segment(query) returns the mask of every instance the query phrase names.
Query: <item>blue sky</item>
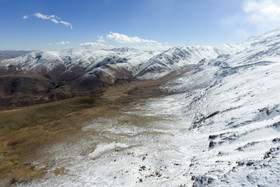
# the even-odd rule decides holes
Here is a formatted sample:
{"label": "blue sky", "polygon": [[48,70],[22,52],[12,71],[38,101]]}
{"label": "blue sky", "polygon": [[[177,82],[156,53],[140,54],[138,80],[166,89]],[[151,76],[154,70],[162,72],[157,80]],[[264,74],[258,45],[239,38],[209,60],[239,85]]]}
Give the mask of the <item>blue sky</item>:
{"label": "blue sky", "polygon": [[244,40],[249,36],[261,33],[280,26],[280,0],[0,0],[0,50],[11,49],[24,49],[28,50],[39,49],[51,49],[94,45],[137,46],[155,46],[196,45],[216,45],[226,43],[236,43]]}

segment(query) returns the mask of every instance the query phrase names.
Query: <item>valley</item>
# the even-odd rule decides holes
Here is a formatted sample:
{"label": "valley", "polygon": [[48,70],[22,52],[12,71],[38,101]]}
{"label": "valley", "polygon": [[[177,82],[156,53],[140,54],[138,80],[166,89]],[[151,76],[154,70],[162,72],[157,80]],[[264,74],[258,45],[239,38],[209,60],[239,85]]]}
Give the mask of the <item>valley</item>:
{"label": "valley", "polygon": [[[87,132],[83,130],[84,124],[100,118],[111,120],[122,116],[122,110],[127,110],[132,108],[131,103],[140,104],[150,98],[155,98],[169,95],[165,91],[160,91],[159,86],[164,83],[194,68],[195,67],[191,66],[180,71],[173,72],[157,80],[135,81],[128,83],[121,83],[110,87],[97,96],[85,97],[78,97],[56,101],[44,104],[39,104],[22,108],[18,107],[14,109],[6,110],[0,112],[0,124],[1,140],[0,153],[1,157],[0,173],[1,185],[25,184],[35,180],[43,179],[47,175],[61,175],[67,173],[60,168],[53,168],[51,162],[49,153],[40,153],[42,149],[48,148],[53,149],[59,144],[66,144],[71,147],[82,141],[88,141],[84,137],[101,139],[93,144],[97,145],[105,142],[108,140],[102,140],[101,132]],[[127,119],[132,123],[137,123],[149,120],[153,121],[156,119],[149,119],[136,115],[137,119]],[[47,164],[41,168],[33,167],[36,162]],[[87,151],[94,151],[94,147]]]}
{"label": "valley", "polygon": [[163,51],[159,50],[150,51],[127,48],[88,48],[66,49],[54,51],[37,51],[12,59],[7,59],[0,62],[1,70],[0,82],[1,90],[0,132],[1,136],[0,153],[0,171],[1,185],[9,186],[182,186],[280,186],[280,148],[279,144],[280,102],[279,96],[280,86],[280,44],[280,27],[261,35],[252,37],[238,44],[214,47],[206,46],[192,46],[174,47]]}

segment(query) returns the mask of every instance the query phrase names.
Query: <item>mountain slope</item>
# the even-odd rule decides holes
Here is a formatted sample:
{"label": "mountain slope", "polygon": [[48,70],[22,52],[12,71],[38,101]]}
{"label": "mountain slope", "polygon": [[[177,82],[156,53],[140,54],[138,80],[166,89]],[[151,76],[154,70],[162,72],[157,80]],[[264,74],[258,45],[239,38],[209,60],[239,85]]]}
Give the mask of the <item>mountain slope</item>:
{"label": "mountain slope", "polygon": [[[116,72],[121,73],[120,77],[127,77],[143,79],[154,79],[190,64],[196,64],[195,68],[183,74],[175,74],[179,77],[161,86],[155,95],[155,89],[161,83],[156,80],[150,80],[153,84],[149,86],[149,81],[139,81],[126,84],[117,85],[108,90],[100,99],[106,100],[100,110],[96,107],[88,109],[74,115],[68,115],[65,119],[77,118],[85,113],[93,117],[92,121],[78,125],[74,128],[82,131],[83,136],[75,141],[62,141],[51,147],[47,146],[40,148],[39,152],[47,156],[27,162],[34,171],[42,169],[46,174],[44,178],[20,183],[16,183],[23,186],[54,186],[58,184],[62,186],[212,186],[280,186],[280,168],[280,81],[280,28],[252,38],[235,46],[207,47],[183,47],[173,48],[163,52],[150,52],[136,51],[129,49],[121,49],[93,51],[89,49],[73,50],[69,49],[56,52],[42,52],[39,57],[37,52],[32,54],[29,59],[18,68],[37,71],[38,64],[48,65],[46,71],[49,77],[63,74],[73,67],[77,68],[76,73],[80,76],[70,83],[81,85],[78,81],[85,80],[83,88],[89,87],[93,81],[89,77],[95,80],[105,80],[101,73],[115,77]],[[6,65],[10,63],[14,65],[14,69],[18,67],[18,60],[5,61]],[[18,146],[16,141],[10,145]],[[25,56],[16,59],[29,58]],[[121,90],[121,95],[115,96]],[[57,121],[52,126],[57,127]],[[46,84],[52,83],[44,80]],[[61,67],[56,69],[59,63]],[[57,70],[52,74],[48,73]]]}
{"label": "mountain slope", "polygon": [[280,29],[277,29],[258,37],[253,37],[241,44],[245,49],[241,52],[221,56],[216,59],[201,63],[194,71],[189,73],[165,87],[165,89],[172,91],[177,90],[185,93],[172,97],[172,102],[163,107],[173,107],[176,115],[185,121],[190,121],[192,122],[188,125],[192,135],[188,138],[189,144],[179,149],[190,150],[193,152],[190,168],[186,174],[195,176],[194,186],[258,186],[276,186],[280,185],[279,179],[280,175],[280,143],[279,125],[280,121],[280,100],[279,96],[280,88],[280,58],[279,53]]}
{"label": "mountain slope", "polygon": [[[213,58],[224,52],[228,53],[237,50],[237,46],[224,45],[219,47],[199,46],[172,48],[163,52],[159,50],[149,51],[127,48],[106,48],[102,49],[93,47],[64,49],[55,51],[35,51],[13,59],[7,59],[0,62],[0,76],[10,76],[10,84],[28,74],[29,78],[34,80],[30,81],[37,82],[37,77],[42,77],[47,79],[53,86],[51,87],[47,86],[42,93],[38,95],[31,91],[36,89],[36,86],[31,84],[23,85],[24,81],[18,82],[16,92],[13,92],[13,95],[2,94],[1,99],[5,100],[5,107],[18,105],[25,96],[20,88],[29,87],[30,95],[35,94],[36,101],[28,102],[23,103],[39,103],[52,101],[58,99],[62,99],[74,97],[78,95],[97,95],[93,92],[99,92],[105,89],[109,86],[120,83],[124,83],[139,80],[158,79],[168,74],[178,70],[193,68],[195,64],[205,58]],[[10,85],[4,87],[0,85],[1,90],[14,87]],[[47,85],[42,83],[41,87]]]}
{"label": "mountain slope", "polygon": [[131,76],[143,79],[157,79],[175,70],[177,70],[187,65],[193,65],[204,59],[209,59],[216,58],[218,55],[231,53],[239,49],[234,45],[224,45],[219,47],[201,46],[179,47],[172,48],[163,52],[157,51],[145,51],[127,48],[100,49],[92,48],[87,48],[67,49],[55,51],[38,51],[13,59],[2,61],[1,65],[7,67],[12,66],[18,69],[26,72],[30,71],[35,72],[42,72],[46,73],[52,71],[58,67],[63,67],[65,72],[60,72],[60,74],[71,71],[73,67],[78,67],[82,68],[87,76],[99,74],[100,71],[108,77],[110,77],[113,82],[118,78],[117,74],[119,74],[123,71],[129,72]]}
{"label": "mountain slope", "polygon": [[204,46],[195,46],[175,47],[167,50],[153,57],[146,63],[141,64],[141,65],[137,71],[136,76],[141,79],[155,79],[163,76],[169,73],[169,72],[183,68],[188,65],[198,64],[202,60],[207,60],[215,58],[222,54],[227,54],[235,52],[239,49],[237,45],[223,45],[218,47]]}
{"label": "mountain slope", "polygon": [[[147,60],[155,54],[160,53],[155,51],[141,51],[133,49],[123,48],[104,49],[88,48],[79,48],[75,49],[69,49],[54,51],[35,51],[25,55],[12,59],[4,60],[0,62],[0,81],[1,79],[0,90],[6,90],[5,92],[0,91],[0,99],[3,104],[0,109],[10,108],[13,106],[24,106],[32,104],[48,102],[85,95],[90,96],[99,96],[107,87],[117,83],[126,82],[135,80],[133,74],[137,65]],[[35,82],[38,84],[25,84],[27,81],[18,81],[27,75],[30,82]],[[37,81],[39,77],[46,79],[53,86],[49,86],[41,81]],[[41,87],[45,87],[43,92],[39,92],[32,91],[37,89],[39,83]]]}
{"label": "mountain slope", "polygon": [[75,49],[66,49],[55,51],[37,51],[12,59],[2,61],[1,66],[7,68],[10,66],[15,66],[18,70],[22,70],[25,72],[42,72],[47,73],[54,70],[58,67],[63,67],[64,71],[59,73],[71,72],[73,67],[79,67],[83,69],[86,76],[94,74],[99,71],[102,71],[112,78],[112,82],[116,78],[114,77],[115,73],[112,69],[116,70],[118,69],[127,71],[134,75],[135,70],[139,64],[143,63],[153,56],[160,52],[154,51],[142,51],[134,49],[124,48],[103,49],[91,48],[77,48]]}

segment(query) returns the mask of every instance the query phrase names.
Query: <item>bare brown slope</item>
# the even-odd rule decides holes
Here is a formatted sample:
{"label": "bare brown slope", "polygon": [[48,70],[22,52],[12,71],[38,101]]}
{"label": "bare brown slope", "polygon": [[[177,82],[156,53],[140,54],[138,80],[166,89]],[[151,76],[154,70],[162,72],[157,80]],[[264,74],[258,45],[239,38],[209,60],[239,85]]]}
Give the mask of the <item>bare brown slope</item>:
{"label": "bare brown slope", "polygon": [[[52,167],[54,163],[50,162],[44,163],[44,167],[40,168],[34,167],[31,163],[42,158],[48,158],[48,155],[43,155],[39,150],[44,147],[50,147],[61,142],[66,142],[71,146],[81,138],[89,136],[89,132],[81,131],[82,124],[98,117],[109,118],[116,117],[121,115],[120,109],[126,107],[130,107],[129,103],[134,102],[140,102],[141,100],[153,97],[159,97],[168,94],[158,89],[159,86],[185,72],[191,70],[188,68],[179,72],[174,72],[158,80],[138,81],[117,84],[110,87],[105,91],[101,97],[80,97],[59,101],[10,110],[0,112],[0,181],[0,185],[9,186],[14,183],[22,183],[43,177],[48,169]],[[56,175],[67,173],[63,168],[57,168],[58,169],[52,172]],[[97,134],[90,134],[90,136],[100,136]],[[134,119],[137,120],[146,120],[144,119]]]}
{"label": "bare brown slope", "polygon": [[10,66],[7,68],[0,68],[0,110],[15,109],[13,108],[28,106],[61,100],[75,97],[88,96],[93,97],[100,96],[108,87],[133,81],[135,80],[131,73],[124,69],[111,67],[110,65],[104,65],[105,70],[110,70],[111,73],[109,74],[99,69],[87,75],[83,68],[78,66],[74,66],[67,70],[65,66],[61,64],[50,71],[47,71],[46,68],[41,67],[41,69],[35,72],[26,72],[19,69],[15,66]]}
{"label": "bare brown slope", "polygon": [[20,107],[28,106],[56,101],[71,98],[78,96],[98,96],[102,93],[102,89],[105,88],[104,84],[99,80],[95,78],[81,79],[76,79],[68,82],[64,80],[55,80],[47,78],[39,74],[30,73],[26,74],[18,73],[13,74],[7,74],[0,77],[0,111],[3,110],[12,109]]}

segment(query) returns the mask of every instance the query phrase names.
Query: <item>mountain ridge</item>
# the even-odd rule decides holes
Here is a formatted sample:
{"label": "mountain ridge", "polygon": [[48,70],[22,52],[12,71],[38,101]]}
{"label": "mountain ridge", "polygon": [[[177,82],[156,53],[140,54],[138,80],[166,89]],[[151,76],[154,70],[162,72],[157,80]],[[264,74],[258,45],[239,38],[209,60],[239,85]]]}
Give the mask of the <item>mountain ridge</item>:
{"label": "mountain ridge", "polygon": [[[16,99],[6,106],[24,101],[32,101],[35,105],[37,100],[51,103],[0,112],[4,119],[0,121],[2,129],[11,134],[3,133],[4,143],[0,145],[6,170],[10,169],[12,174],[3,171],[2,177],[9,175],[7,183],[13,183],[20,186],[54,186],[58,184],[65,186],[84,186],[91,185],[110,186],[114,185],[121,186],[211,186],[280,186],[280,168],[280,96],[280,29],[276,29],[235,45],[224,46],[217,50],[213,47],[177,47],[163,51],[143,51],[125,48],[109,50],[93,50],[89,48],[80,50],[72,49],[48,52],[34,53],[17,58],[31,61],[22,61],[22,70],[14,60],[5,60],[15,63],[11,67],[7,64],[6,74],[0,76],[0,90],[2,107],[7,99]],[[37,68],[37,63],[50,64],[51,69]],[[26,145],[30,154],[20,153]],[[34,156],[32,152],[45,154]],[[35,71],[25,72],[24,68]]]}

